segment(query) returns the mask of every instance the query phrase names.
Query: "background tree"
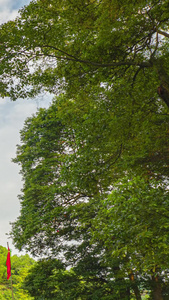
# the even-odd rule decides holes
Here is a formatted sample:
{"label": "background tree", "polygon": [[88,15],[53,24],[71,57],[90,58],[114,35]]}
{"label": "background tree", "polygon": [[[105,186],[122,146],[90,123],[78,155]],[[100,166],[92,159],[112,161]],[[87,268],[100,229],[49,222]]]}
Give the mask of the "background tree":
{"label": "background tree", "polygon": [[29,273],[25,279],[23,286],[29,293],[30,295],[34,297],[34,299],[56,299],[55,296],[55,288],[56,282],[54,286],[51,281],[51,278],[53,274],[53,270],[57,270],[57,272],[62,272],[64,269],[65,271],[64,264],[59,261],[55,259],[50,259],[47,260],[43,259],[34,264]]}
{"label": "background tree", "polygon": [[[28,271],[33,264],[34,260],[28,256],[28,254],[20,256],[15,255],[11,255],[11,264],[12,268],[11,270],[13,285],[13,289],[14,297],[19,300],[20,299],[30,300],[33,299],[24,289],[23,291],[22,284],[23,282],[28,273]],[[10,280],[7,280],[6,262],[7,254],[7,250],[4,246],[0,246],[0,266],[1,270],[0,285],[0,299],[7,300],[7,299],[11,299],[12,295],[11,288],[11,284]]]}
{"label": "background tree", "polygon": [[[119,290],[119,284],[107,276],[106,273],[110,273],[103,267],[99,266],[98,261],[93,259],[88,255],[86,255],[87,259],[84,259],[83,263],[80,263],[78,267],[66,270],[63,264],[58,261],[53,259],[43,260],[38,261],[33,267],[28,275],[25,280],[24,287],[29,293],[37,299],[50,299],[81,299],[85,300],[90,299],[103,299],[107,300],[112,299],[130,299],[125,293],[125,288],[129,288],[129,282],[121,281],[121,286]],[[84,267],[86,262],[86,268]]]}
{"label": "background tree", "polygon": [[27,253],[26,255],[16,256],[18,255],[13,255],[11,259],[12,267],[12,278],[14,293],[15,298],[18,299],[26,299],[24,300],[32,299],[25,290],[24,291],[22,285],[28,273],[30,268],[32,267],[35,262],[32,258],[31,259]]}

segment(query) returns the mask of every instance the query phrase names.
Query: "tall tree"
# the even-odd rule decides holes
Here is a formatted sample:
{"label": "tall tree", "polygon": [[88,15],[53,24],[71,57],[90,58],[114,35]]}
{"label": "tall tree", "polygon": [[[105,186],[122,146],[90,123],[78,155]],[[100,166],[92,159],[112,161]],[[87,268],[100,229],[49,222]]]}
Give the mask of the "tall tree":
{"label": "tall tree", "polygon": [[[61,252],[68,266],[72,265],[78,269],[81,265],[86,267],[87,261],[97,260],[101,268],[106,265],[109,270],[110,276],[114,276],[119,286],[119,299],[123,299],[120,289],[121,283],[125,288],[127,276],[131,282],[129,286],[134,292],[138,300],[140,296],[137,283],[131,280],[133,269],[138,271],[132,276],[155,276],[158,270],[158,276],[167,271],[168,266],[163,258],[168,254],[167,250],[168,214],[168,200],[167,179],[164,162],[152,161],[142,170],[142,164],[137,165],[137,161],[149,157],[149,152],[145,151],[143,142],[144,130],[133,123],[132,130],[136,130],[136,136],[129,130],[127,141],[124,134],[124,139],[126,147],[121,153],[112,153],[113,145],[115,148],[118,141],[114,138],[120,134],[119,128],[123,127],[124,117],[119,124],[113,116],[109,116],[104,108],[104,102],[100,103],[95,107],[91,97],[88,105],[82,108],[80,103],[60,97],[53,103],[49,109],[40,109],[38,113],[27,120],[21,134],[21,144],[18,148],[15,162],[20,163],[22,167],[21,171],[24,181],[23,193],[21,197],[21,213],[17,221],[13,223],[12,235],[15,243],[18,248],[26,247],[34,255],[51,254],[59,257]],[[154,129],[153,134],[157,135],[157,128],[153,121],[149,120],[149,127]],[[151,138],[145,141],[149,150],[152,145]],[[151,165],[155,168],[158,173],[152,173]],[[97,121],[100,115],[105,123]],[[156,225],[160,216],[160,228]],[[92,272],[100,273],[93,267]],[[115,130],[111,136],[110,128]],[[129,255],[125,252],[129,247]],[[160,117],[154,113],[154,118]],[[126,179],[122,179],[125,173]],[[93,128],[98,124],[96,130]],[[126,285],[125,296],[127,292]],[[118,179],[119,183],[115,184]],[[135,174],[139,174],[138,178]]]}
{"label": "tall tree", "polygon": [[[133,270],[140,276],[151,276],[153,298],[161,300],[163,296],[161,275],[168,271],[168,264],[162,259],[168,255],[167,247],[168,213],[168,196],[169,130],[168,113],[169,99],[168,34],[169,14],[168,9],[169,1],[134,1],[98,0],[92,1],[70,0],[54,1],[40,0],[34,1],[20,11],[20,16],[14,21],[3,24],[0,28],[0,33],[2,46],[0,50],[1,68],[1,83],[0,90],[1,96],[10,96],[14,101],[18,97],[32,97],[40,92],[47,91],[55,95],[54,102],[48,110],[43,109],[27,120],[21,134],[21,144],[17,149],[16,163],[20,163],[24,184],[21,196],[21,212],[12,229],[12,235],[16,246],[20,249],[24,247],[35,255],[43,254],[56,255],[61,252],[69,265],[77,266],[84,265],[85,244],[93,258],[100,257],[102,266],[111,267],[112,257],[118,264],[110,271],[116,282],[125,286],[125,295],[120,298],[130,297],[125,284],[128,276],[137,300],[141,298]],[[157,227],[160,214],[160,221]]]}

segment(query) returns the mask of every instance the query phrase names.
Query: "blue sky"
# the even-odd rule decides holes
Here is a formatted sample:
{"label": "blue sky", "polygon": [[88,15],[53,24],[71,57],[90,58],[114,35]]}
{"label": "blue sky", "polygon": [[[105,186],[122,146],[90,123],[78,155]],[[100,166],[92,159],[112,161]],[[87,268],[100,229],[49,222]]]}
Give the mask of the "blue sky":
{"label": "blue sky", "polygon": [[17,10],[25,5],[29,4],[30,0],[12,0],[14,1],[10,0],[9,2],[10,4],[11,10]]}
{"label": "blue sky", "polygon": [[[37,107],[48,107],[51,101],[51,97],[44,96],[43,99],[41,95],[41,97],[31,100],[27,100],[19,99],[17,101],[13,102],[8,99],[0,99],[0,208],[0,245],[6,247],[8,241],[13,254],[18,254],[18,251],[13,247],[11,239],[10,241],[6,235],[10,230],[10,222],[13,222],[18,217],[19,213],[20,205],[17,196],[20,192],[22,185],[21,177],[19,174],[19,167],[15,164],[11,162],[11,159],[15,157],[16,150],[16,146],[19,142],[19,133],[23,126],[25,119],[30,116],[37,111]],[[24,5],[29,3],[31,1],[25,0],[0,0],[0,21],[1,23],[15,18],[18,13],[18,9]]]}

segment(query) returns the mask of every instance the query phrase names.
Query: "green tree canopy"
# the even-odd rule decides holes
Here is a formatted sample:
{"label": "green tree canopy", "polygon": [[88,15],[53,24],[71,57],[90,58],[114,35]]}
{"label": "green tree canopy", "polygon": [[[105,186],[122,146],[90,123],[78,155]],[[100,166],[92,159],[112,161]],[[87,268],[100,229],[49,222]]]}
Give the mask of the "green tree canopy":
{"label": "green tree canopy", "polygon": [[[113,135],[109,134],[111,124],[117,130],[116,135],[118,139],[118,129],[123,123],[114,126],[114,117],[105,128],[97,118],[99,114],[107,120],[102,104],[98,104],[97,111],[92,102],[83,108],[73,100],[67,100],[63,97],[59,97],[48,109],[40,109],[36,115],[26,120],[25,125],[21,133],[21,144],[17,149],[17,156],[14,161],[21,164],[21,172],[24,180],[24,184],[21,196],[21,213],[17,220],[13,223],[12,234],[15,245],[20,249],[24,247],[35,255],[53,255],[59,258],[61,252],[67,266],[74,266],[81,277],[85,275],[84,267],[90,266],[86,276],[90,275],[90,267],[93,275],[102,277],[105,271],[105,280],[113,275],[116,280],[113,284],[123,285],[127,294],[127,287],[133,290],[139,300],[137,284],[133,286],[127,283],[132,273],[136,276],[151,276],[156,278],[155,274],[164,279],[168,273],[168,267],[166,260],[168,253],[168,184],[164,161],[154,163],[148,151],[144,151],[143,136],[135,141],[136,137],[126,140],[124,145],[136,146],[134,155],[131,148],[123,149],[114,157],[111,151],[113,146],[117,142]],[[104,131],[106,138],[105,143],[101,144],[102,140],[95,137],[103,134]],[[152,144],[151,139],[145,140],[149,148]],[[117,299],[123,299],[119,288]],[[163,115],[154,113],[154,118],[163,117]],[[150,119],[148,124],[154,128],[154,122]],[[151,159],[149,164],[145,164],[145,157]],[[96,260],[98,268],[91,264]],[[99,124],[94,131],[95,122]],[[146,168],[141,163],[142,158]],[[135,124],[139,133],[140,128]],[[102,133],[100,125],[104,127]],[[141,164],[137,163],[139,158]],[[150,290],[151,285],[147,283]],[[153,172],[154,168],[158,173]],[[145,133],[141,131],[140,135]],[[154,130],[153,134],[158,131]]]}
{"label": "green tree canopy", "polygon": [[88,254],[88,260],[86,260],[86,269],[83,261],[82,267],[83,265],[83,271],[78,267],[66,270],[63,263],[62,265],[59,260],[53,259],[41,260],[36,263],[30,271],[28,275],[25,280],[24,287],[30,294],[35,300],[46,299],[67,299],[72,300],[76,299],[81,300],[90,300],[95,299],[97,300],[102,299],[106,300],[115,299],[127,299],[125,293],[126,289],[130,286],[129,280],[120,279],[121,283],[120,289],[119,287],[119,283],[115,282],[108,276],[106,276],[106,272],[110,273],[103,267],[99,269],[97,260],[91,259]]}
{"label": "green tree canopy", "polygon": [[[165,259],[168,255],[168,176],[169,154],[169,101],[168,30],[169,20],[168,1],[124,1],[106,0],[84,1],[78,0],[68,1],[38,0],[20,10],[20,16],[14,21],[3,24],[0,28],[0,34],[2,46],[0,50],[1,68],[1,79],[0,92],[1,96],[9,96],[13,101],[19,97],[32,97],[41,92],[47,91],[54,94],[53,104],[47,109],[40,109],[37,114],[26,120],[21,136],[21,142],[18,146],[15,162],[20,164],[24,183],[21,198],[21,214],[13,224],[11,235],[18,249],[26,248],[34,255],[45,255],[57,257],[61,254],[67,266],[76,268],[76,272],[90,261],[96,261],[101,268],[105,267],[109,272],[105,277],[113,278],[113,282],[118,284],[116,299],[132,299],[131,289],[137,300],[141,299],[138,280],[149,277],[148,290],[152,291],[152,300],[160,300],[164,298],[164,286],[167,282],[168,264]],[[90,271],[96,276],[101,274],[94,264]],[[125,293],[120,292],[120,283],[124,287]]]}
{"label": "green tree canopy", "polygon": [[168,56],[168,1],[164,0],[154,1],[118,1],[114,0],[94,1],[66,1],[41,0],[33,1],[20,11],[20,17],[1,26],[0,34],[2,47],[0,52],[1,64],[1,96],[7,95],[14,99],[36,94],[45,89],[55,94],[59,91],[66,91],[72,96],[77,93],[77,88],[90,89],[91,85],[97,87],[103,84],[113,92],[123,89],[122,98],[127,96],[129,91],[138,95],[138,91],[142,94],[141,81],[145,91],[140,100],[140,104],[151,99],[155,104],[157,100],[157,87],[161,85],[159,92],[165,103],[169,105],[167,96],[168,90],[168,68],[167,64]]}

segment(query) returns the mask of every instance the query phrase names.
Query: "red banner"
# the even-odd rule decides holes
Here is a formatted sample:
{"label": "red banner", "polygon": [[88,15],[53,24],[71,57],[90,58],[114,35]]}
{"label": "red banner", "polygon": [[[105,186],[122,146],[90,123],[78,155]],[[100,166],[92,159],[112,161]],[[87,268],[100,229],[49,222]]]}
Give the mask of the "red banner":
{"label": "red banner", "polygon": [[7,269],[7,279],[9,279],[11,275],[11,267],[10,254],[10,250],[8,246],[8,251],[6,263]]}

